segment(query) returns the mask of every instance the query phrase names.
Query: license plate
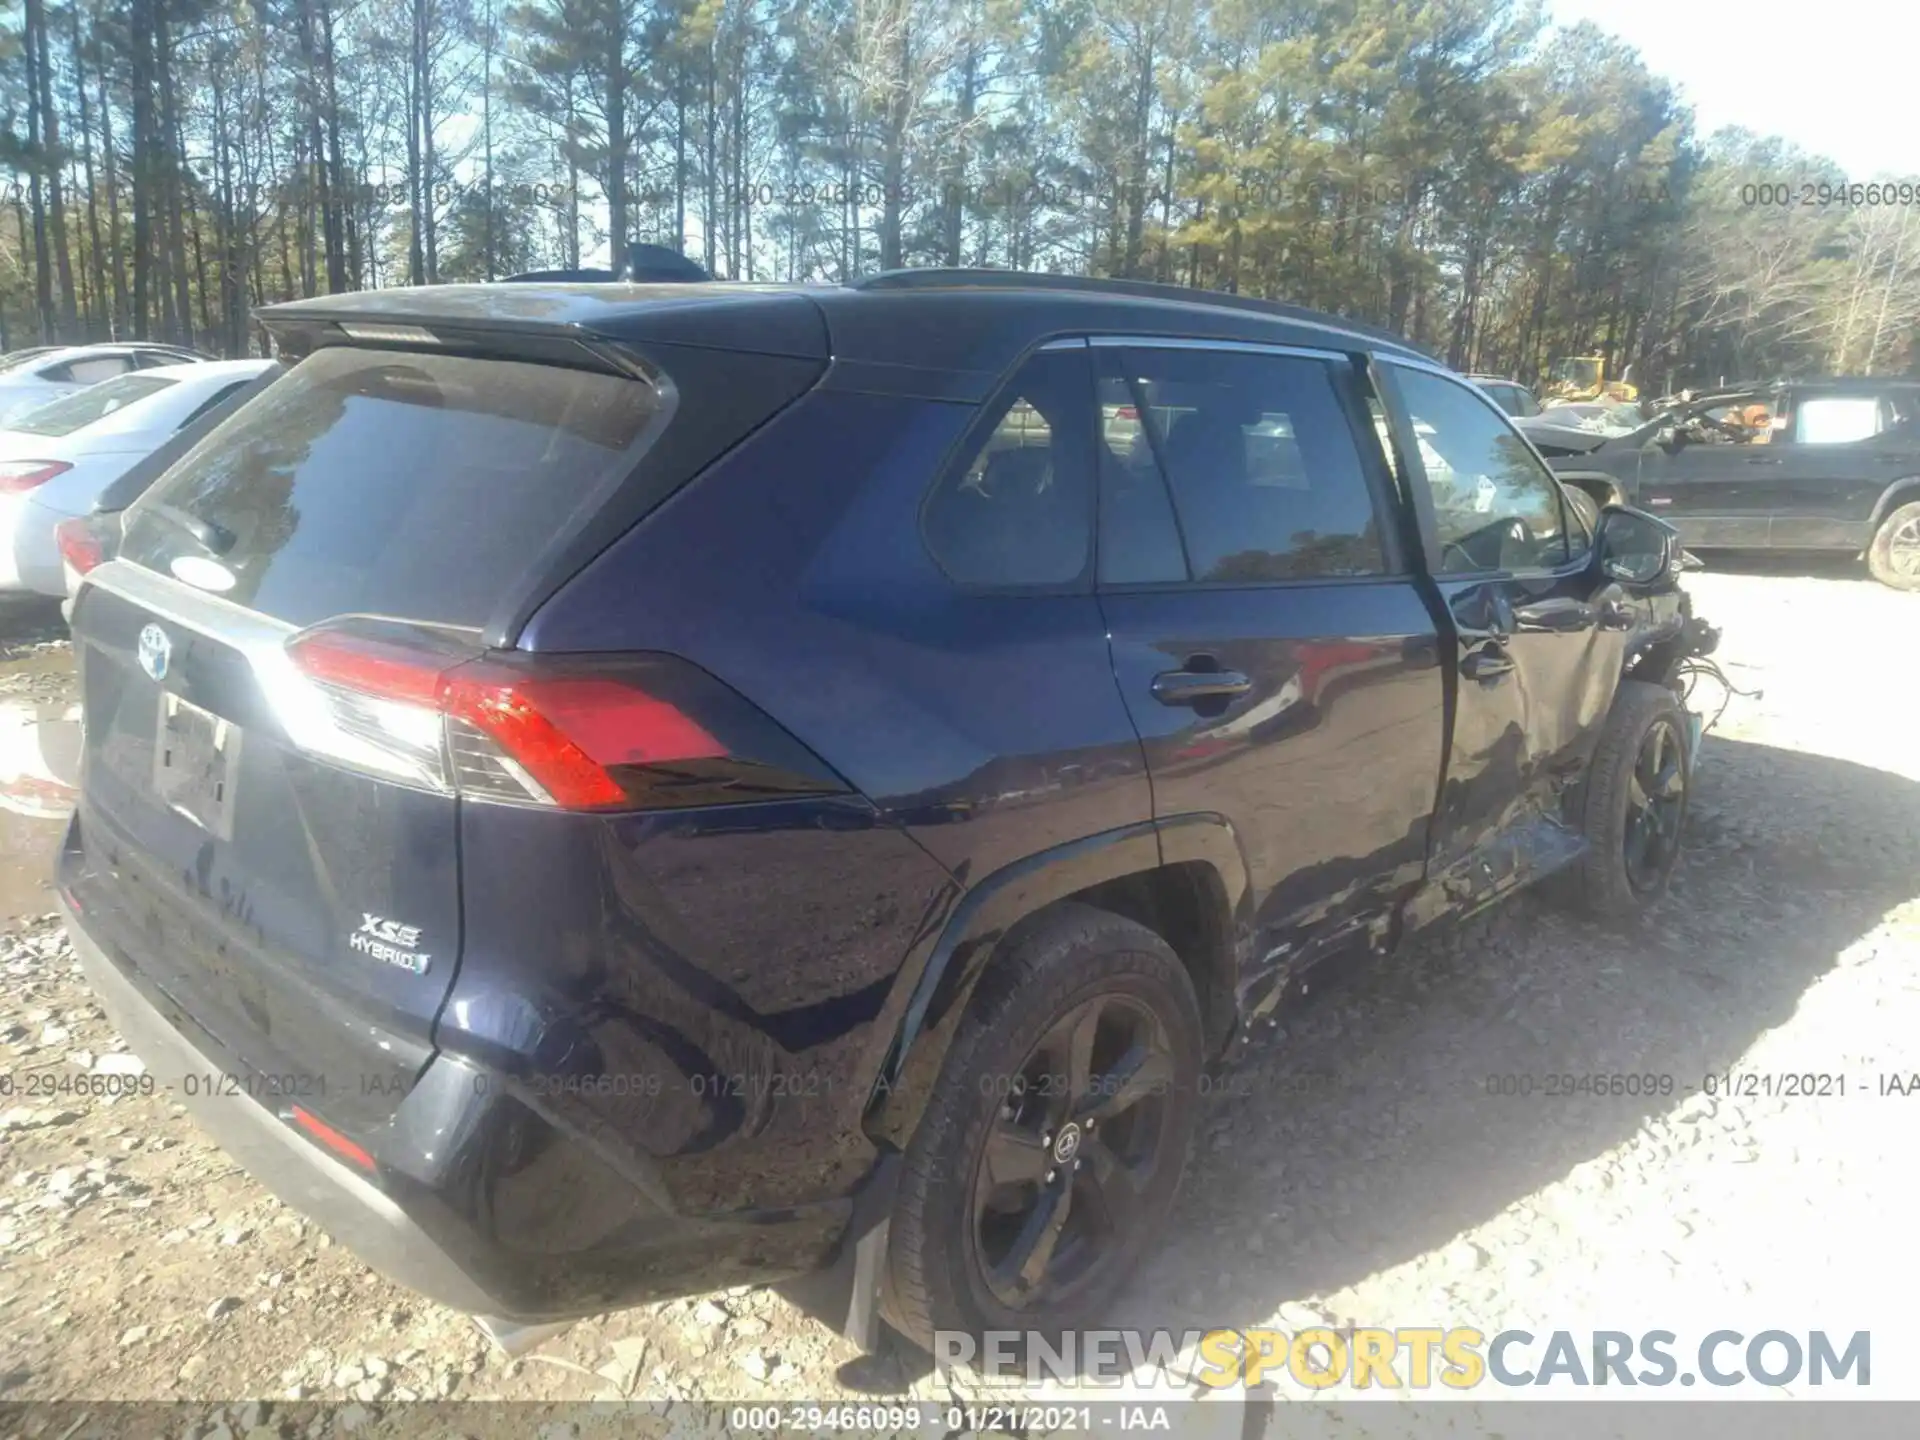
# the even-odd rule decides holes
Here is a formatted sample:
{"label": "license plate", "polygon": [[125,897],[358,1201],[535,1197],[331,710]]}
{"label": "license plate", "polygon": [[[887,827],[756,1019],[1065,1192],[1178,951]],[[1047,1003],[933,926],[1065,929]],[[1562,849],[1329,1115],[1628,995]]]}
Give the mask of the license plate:
{"label": "license plate", "polygon": [[231,723],[173,694],[162,691],[155,749],[154,787],[161,801],[223,840],[230,840],[241,734]]}

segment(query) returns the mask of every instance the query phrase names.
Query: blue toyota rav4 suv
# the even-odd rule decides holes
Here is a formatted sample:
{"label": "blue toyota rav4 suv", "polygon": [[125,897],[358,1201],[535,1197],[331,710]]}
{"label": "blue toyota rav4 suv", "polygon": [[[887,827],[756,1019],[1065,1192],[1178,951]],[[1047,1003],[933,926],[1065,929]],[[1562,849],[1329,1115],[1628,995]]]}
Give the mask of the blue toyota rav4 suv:
{"label": "blue toyota rav4 suv", "polygon": [[1100,1312],[1174,1205],[1202,1075],[1327,956],[1377,951],[1546,875],[1598,912],[1627,915],[1661,892],[1676,856],[1696,735],[1675,675],[1713,636],[1687,610],[1669,528],[1564,491],[1502,413],[1469,385],[1393,337],[1292,308],[1152,286],[930,271],[845,286],[458,286],[330,296],[262,312],[290,368],[177,460],[127,513],[119,555],[86,575],[72,614],[87,734],[82,793],[57,872],[75,945],[111,1018],[239,1161],[380,1269],[445,1304],[523,1327],[677,1294],[852,1265],[853,1307],[928,1345],[934,1329],[1051,1328]]}

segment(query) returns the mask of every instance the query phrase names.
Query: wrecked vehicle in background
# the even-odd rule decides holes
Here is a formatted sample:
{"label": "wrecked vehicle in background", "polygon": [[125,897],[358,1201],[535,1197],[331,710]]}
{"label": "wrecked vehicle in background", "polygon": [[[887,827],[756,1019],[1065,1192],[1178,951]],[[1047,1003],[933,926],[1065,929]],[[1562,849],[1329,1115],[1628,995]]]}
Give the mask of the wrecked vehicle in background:
{"label": "wrecked vehicle in background", "polygon": [[1564,482],[1579,486],[1600,501],[1635,504],[1671,522],[1685,545],[1694,549],[1770,549],[1862,555],[1874,578],[1897,589],[1920,590],[1920,378],[1850,377],[1756,384],[1675,400],[1632,430],[1611,435],[1551,422],[1553,411],[1517,422]]}

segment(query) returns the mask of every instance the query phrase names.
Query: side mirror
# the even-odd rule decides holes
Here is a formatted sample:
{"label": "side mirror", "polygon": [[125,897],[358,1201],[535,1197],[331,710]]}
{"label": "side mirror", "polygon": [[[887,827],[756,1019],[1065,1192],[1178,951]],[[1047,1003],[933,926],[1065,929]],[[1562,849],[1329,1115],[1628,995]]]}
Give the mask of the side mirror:
{"label": "side mirror", "polygon": [[1628,584],[1645,585],[1657,582],[1675,569],[1678,552],[1677,533],[1672,526],[1654,515],[1627,506],[1608,506],[1602,513],[1596,549],[1603,572],[1608,578]]}
{"label": "side mirror", "polygon": [[1674,421],[1668,420],[1662,422],[1654,432],[1652,437],[1653,443],[1670,452],[1677,451],[1687,443],[1684,428]]}

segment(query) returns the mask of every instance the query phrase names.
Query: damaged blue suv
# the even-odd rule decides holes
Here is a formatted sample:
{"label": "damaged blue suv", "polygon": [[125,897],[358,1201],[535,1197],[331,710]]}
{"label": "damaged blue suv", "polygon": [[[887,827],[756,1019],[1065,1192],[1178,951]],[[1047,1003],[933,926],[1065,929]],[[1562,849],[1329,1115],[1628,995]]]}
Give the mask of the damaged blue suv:
{"label": "damaged blue suv", "polygon": [[1543,877],[1598,914],[1629,916],[1661,894],[1677,855],[1697,734],[1676,677],[1714,638],[1688,611],[1669,527],[1564,490],[1500,409],[1395,337],[1294,308],[1148,285],[931,270],[841,287],[517,284],[334,295],[262,311],[289,368],[178,459],[127,513],[118,556],[85,575],[72,614],[87,736],[81,797],[57,870],[73,940],[103,1004],[134,1047],[241,1164],[389,1276],[499,1327],[559,1321],[666,1296],[842,1269],[856,1332],[1058,1328],[1101,1313],[1174,1206],[1203,1075],[1328,959],[1383,951]]}

